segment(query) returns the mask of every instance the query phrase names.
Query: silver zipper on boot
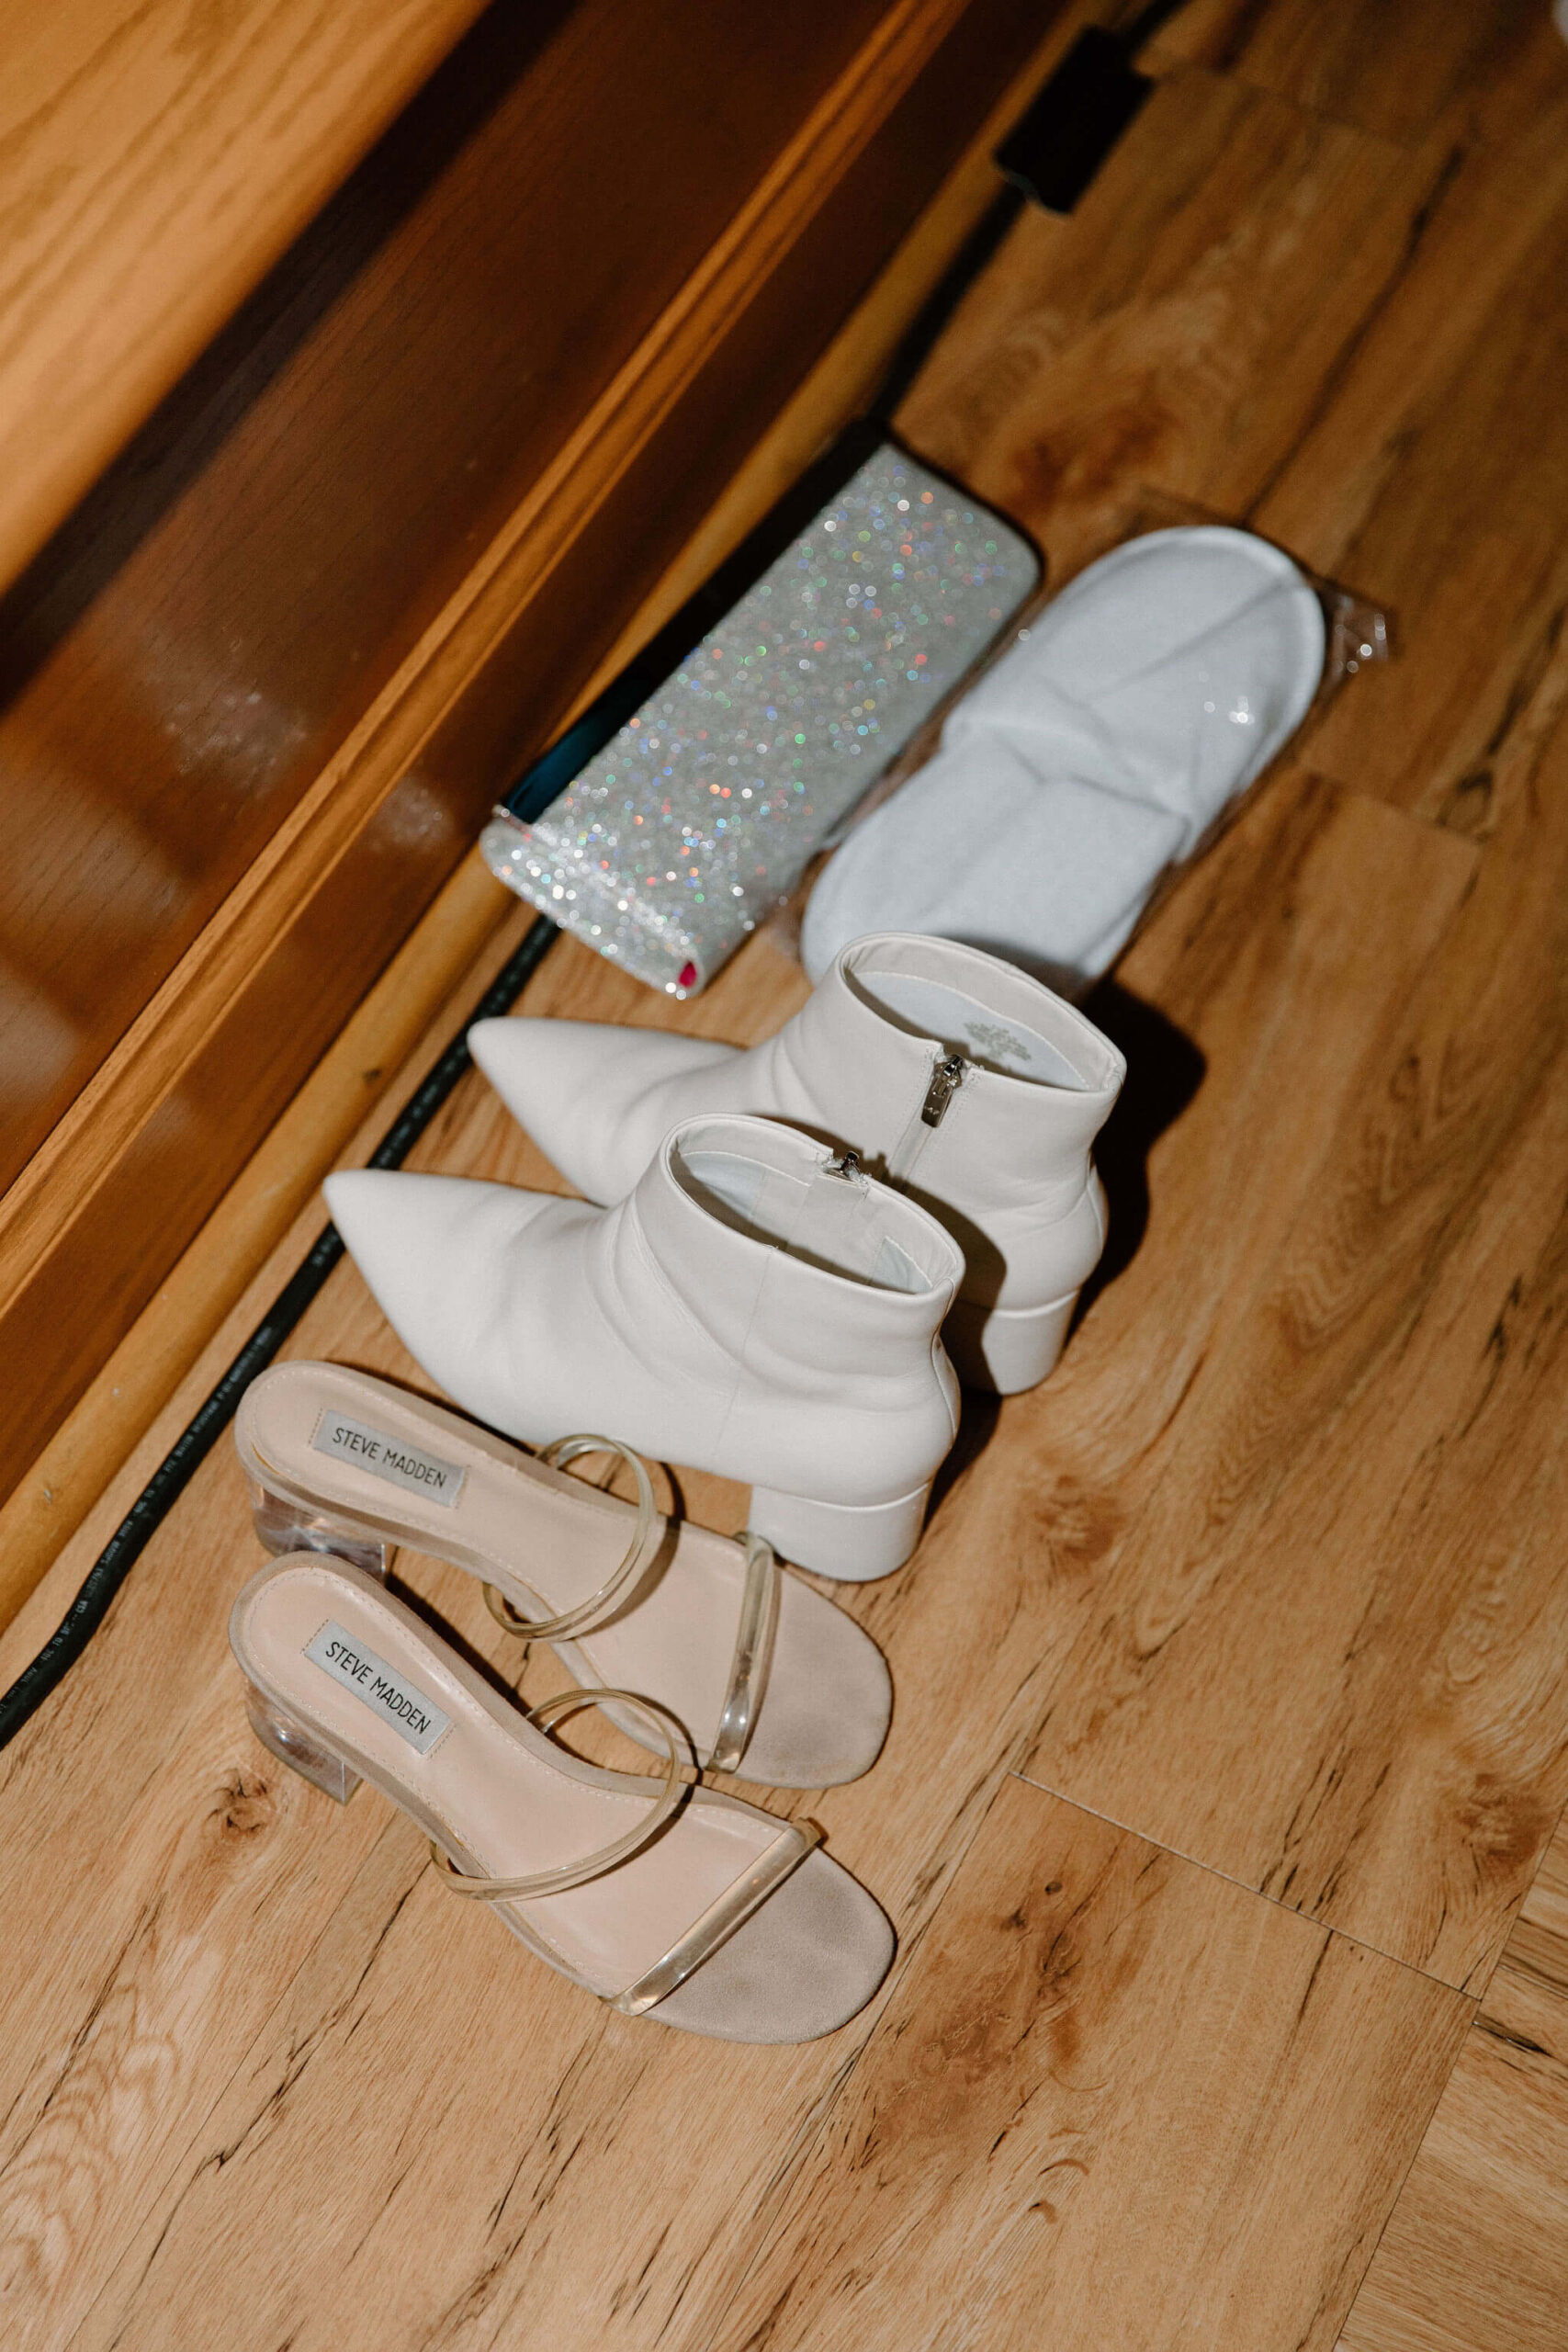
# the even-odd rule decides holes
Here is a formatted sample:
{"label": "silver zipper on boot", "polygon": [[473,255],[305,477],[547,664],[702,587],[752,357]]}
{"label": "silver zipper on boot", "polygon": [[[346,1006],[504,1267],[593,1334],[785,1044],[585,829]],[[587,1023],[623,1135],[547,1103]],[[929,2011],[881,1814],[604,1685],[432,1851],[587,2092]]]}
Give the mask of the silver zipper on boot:
{"label": "silver zipper on boot", "polygon": [[921,1102],[886,1159],[886,1181],[897,1186],[908,1183],[932,1132],[942,1125],[971,1067],[961,1054],[940,1052],[934,1061]]}
{"label": "silver zipper on boot", "polygon": [[963,1081],[965,1066],[962,1056],[952,1054],[937,1060],[920,1111],[920,1122],[929,1129],[941,1125],[954,1093]]}

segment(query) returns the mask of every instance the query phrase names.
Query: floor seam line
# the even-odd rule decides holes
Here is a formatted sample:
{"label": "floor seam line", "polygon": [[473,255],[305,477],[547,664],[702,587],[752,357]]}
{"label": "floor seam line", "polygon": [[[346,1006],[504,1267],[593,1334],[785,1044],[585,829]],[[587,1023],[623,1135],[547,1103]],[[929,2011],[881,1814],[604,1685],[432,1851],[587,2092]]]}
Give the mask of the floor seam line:
{"label": "floor seam line", "polygon": [[1348,783],[1330,770],[1315,768],[1309,760],[1304,763],[1310,772],[1332,786],[1335,791],[1387,811],[1427,834],[1436,833],[1468,850],[1478,864],[1484,854],[1487,842],[1445,824],[1438,818],[1427,816],[1363,786]]}
{"label": "floor seam line", "polygon": [[1248,1894],[1286,1914],[1404,1970],[1471,2003],[1472,2012],[1479,2012],[1482,1998],[1434,1973],[1284,1902],[1233,1874],[1144,1830],[1013,1768],[1011,1775],[1030,1787],[1089,1815]]}
{"label": "floor seam line", "polygon": [[1139,70],[1160,82],[1171,80],[1181,71],[1201,73],[1254,98],[1288,107],[1311,122],[1349,132],[1396,155],[1415,155],[1436,135],[1442,119],[1439,111],[1417,136],[1410,140],[1350,119],[1296,94],[1255,78],[1236,64],[1213,62],[1162,48],[1158,32],[1150,36],[1150,46],[1138,56]]}

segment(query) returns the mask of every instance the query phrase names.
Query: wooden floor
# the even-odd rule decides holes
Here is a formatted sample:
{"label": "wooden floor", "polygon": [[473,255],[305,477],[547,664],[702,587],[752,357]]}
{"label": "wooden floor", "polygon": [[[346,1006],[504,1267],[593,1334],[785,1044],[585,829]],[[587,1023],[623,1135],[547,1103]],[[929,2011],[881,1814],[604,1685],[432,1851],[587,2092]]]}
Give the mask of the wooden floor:
{"label": "wooden floor", "polygon": [[[953,321],[901,415],[907,437],[1039,534],[1058,579],[1140,523],[1193,512],[1246,520],[1392,609],[1401,659],[1354,682],[1136,943],[1094,1005],[1132,1063],[1105,1153],[1112,1250],[1060,1372],[1034,1396],[973,1400],[917,1561],[843,1600],[888,1652],[897,1711],[885,1758],[860,1785],[793,1800],[894,1917],[900,1954],[878,2002],[828,2041],[783,2052],[706,2045],[602,2010],[435,1885],[419,1834],[368,1791],[342,1811],[272,1764],[248,1736],[225,1640],[228,1599],[259,1559],[226,1443],[153,1541],[85,1660],[0,1764],[0,2301],[6,2346],[126,2352],[1565,2352],[1568,2335],[1568,55],[1539,0],[1477,10],[1469,0],[1196,0],[1159,39],[1160,87],[1073,220],[1022,217]],[[671,1009],[566,943],[530,984],[525,1009],[761,1036],[801,999],[800,976],[763,937],[694,1005]],[[108,1530],[315,1230],[309,1216],[276,1255],[0,1648],[6,1679],[51,1630]],[[553,1175],[469,1079],[416,1164],[543,1184]],[[347,1267],[289,1345],[417,1378]],[[471,1582],[405,1559],[408,1579],[476,1645],[498,1652]],[[682,1474],[689,1510],[735,1526],[740,1490]],[[437,1029],[447,1027],[525,925],[522,911]]]}

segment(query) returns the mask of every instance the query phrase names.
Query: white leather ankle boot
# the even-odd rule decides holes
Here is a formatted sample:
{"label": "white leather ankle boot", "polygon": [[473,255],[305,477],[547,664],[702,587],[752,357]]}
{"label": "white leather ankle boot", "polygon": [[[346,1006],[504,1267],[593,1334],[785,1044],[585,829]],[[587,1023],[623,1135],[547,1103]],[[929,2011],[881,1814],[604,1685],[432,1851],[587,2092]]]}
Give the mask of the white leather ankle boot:
{"label": "white leather ankle boot", "polygon": [[932,1479],[957,1428],[957,1385],[937,1334],[964,1271],[962,1254],[942,1227],[909,1200],[836,1160],[827,1148],[771,1120],[723,1115],[689,1121],[663,1140],[626,1200],[612,1208],[469,1180],[364,1170],[335,1174],[324,1187],[334,1221],[390,1322],[425,1371],[463,1408],[503,1433],[539,1444],[571,1430],[612,1428],[633,1451],[753,1484],[750,1528],[798,1565],[840,1578],[876,1577],[902,1565],[918,1539]]}
{"label": "white leather ankle boot", "polygon": [[671,1033],[570,1022],[502,1018],[470,1031],[473,1055],[510,1108],[570,1182],[596,1201],[624,1198],[672,1123],[698,1113],[737,1109],[785,1119],[861,1156],[865,1166],[930,1208],[960,1244],[968,1267],[943,1336],[963,1380],[1006,1394],[1035,1385],[1056,1363],[1079,1290],[1103,1250],[1107,1210],[1089,1148],[1116,1100],[1126,1069],[1118,1049],[1073,1006],[999,958],[945,940],[889,933],[858,939],[840,954],[805,1007],[773,1038],[748,1051]]}

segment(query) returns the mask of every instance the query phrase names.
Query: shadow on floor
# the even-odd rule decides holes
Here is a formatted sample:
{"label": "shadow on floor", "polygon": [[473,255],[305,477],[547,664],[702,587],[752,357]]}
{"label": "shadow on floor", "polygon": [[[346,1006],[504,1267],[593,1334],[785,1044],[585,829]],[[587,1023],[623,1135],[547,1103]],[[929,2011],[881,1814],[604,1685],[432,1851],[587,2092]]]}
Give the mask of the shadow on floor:
{"label": "shadow on floor", "polygon": [[1148,1159],[1155,1143],[1179,1118],[1197,1094],[1206,1070],[1205,1057],[1196,1045],[1162,1013],[1111,980],[1101,980],[1083,1001],[1082,1010],[1116,1044],[1127,1060],[1127,1078],[1118,1102],[1095,1147],[1095,1159],[1110,1201],[1110,1231],[1105,1253],[1081,1293],[1074,1320],[1075,1330],[1097,1297],[1127,1270],[1142,1243],[1149,1219]]}
{"label": "shadow on floor", "polygon": [[962,1392],[960,1423],[956,1437],[934,1480],[928,1513],[928,1525],[945,1498],[985,1449],[995,1429],[1001,1399],[992,1394],[967,1388]]}
{"label": "shadow on floor", "polygon": [[[1094,1150],[1110,1204],[1110,1233],[1105,1254],[1081,1293],[1072,1327],[1074,1332],[1097,1297],[1127,1270],[1142,1243],[1149,1219],[1148,1158],[1156,1140],[1176,1121],[1198,1093],[1207,1065],[1197,1045],[1163,1014],[1113,981],[1102,979],[1083,1002],[1082,1009],[1124,1054],[1129,1070],[1122,1093]],[[959,1433],[936,1478],[931,1499],[932,1512],[987,1447],[996,1425],[1001,1400],[985,1392],[964,1389]]]}

